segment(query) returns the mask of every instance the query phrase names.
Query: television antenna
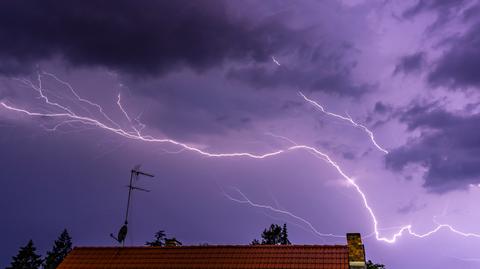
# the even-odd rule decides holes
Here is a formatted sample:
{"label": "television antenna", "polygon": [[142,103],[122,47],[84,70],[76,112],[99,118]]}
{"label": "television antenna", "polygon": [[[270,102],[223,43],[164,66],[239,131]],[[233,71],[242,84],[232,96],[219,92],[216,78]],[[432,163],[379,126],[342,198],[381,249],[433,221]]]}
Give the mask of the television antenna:
{"label": "television antenna", "polygon": [[130,205],[131,197],[132,190],[137,190],[146,192],[150,192],[150,190],[149,190],[132,185],[134,178],[137,182],[140,177],[141,176],[154,177],[154,175],[144,172],[140,171],[140,169],[141,165],[136,165],[131,171],[129,185],[125,186],[129,188],[128,195],[127,204],[124,224],[123,224],[118,233],[117,237],[114,236],[112,232],[110,235],[111,237],[121,244],[124,245],[126,237],[128,230],[128,218]]}

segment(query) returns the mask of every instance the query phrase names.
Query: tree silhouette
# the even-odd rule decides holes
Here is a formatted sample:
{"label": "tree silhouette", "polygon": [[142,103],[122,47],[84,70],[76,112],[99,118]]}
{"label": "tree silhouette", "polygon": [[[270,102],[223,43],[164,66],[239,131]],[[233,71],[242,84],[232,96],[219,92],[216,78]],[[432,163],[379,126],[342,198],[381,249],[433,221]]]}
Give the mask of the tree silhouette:
{"label": "tree silhouette", "polygon": [[253,241],[249,244],[252,245],[260,245],[261,244],[259,240],[257,239],[253,239],[255,240],[251,240]]}
{"label": "tree silhouette", "polygon": [[283,225],[283,227],[279,225],[275,224],[271,224],[269,228],[264,230],[261,235],[262,239],[261,244],[259,240],[255,239],[251,242],[251,245],[256,245],[260,244],[267,245],[287,245],[291,244],[291,243],[288,238],[288,233],[286,224]]}
{"label": "tree silhouette", "polygon": [[284,223],[283,228],[281,232],[280,239],[280,244],[283,245],[290,245],[291,243],[288,238],[288,234],[287,227],[286,223]]}
{"label": "tree silhouette", "polygon": [[57,268],[57,267],[63,260],[72,249],[72,245],[71,238],[66,229],[64,229],[60,236],[59,236],[57,240],[54,241],[54,244],[52,250],[47,252],[47,255],[45,259],[44,268],[47,269],[52,269]]}
{"label": "tree silhouette", "polygon": [[266,229],[265,228],[261,236],[262,238],[262,244],[275,245],[279,245],[281,241],[281,239],[282,227],[276,224],[271,224],[270,228],[268,230]]}
{"label": "tree silhouette", "polygon": [[151,246],[163,246],[165,245],[166,235],[164,231],[163,230],[159,230],[156,234],[155,232],[155,240],[150,242],[148,242],[147,240],[146,245]]}
{"label": "tree silhouette", "polygon": [[182,245],[182,243],[174,237],[170,238],[167,238],[166,235],[165,231],[161,230],[160,230],[156,233],[155,234],[155,238],[153,241],[149,242],[147,241],[145,244],[145,245],[154,247],[157,246],[177,246]]}
{"label": "tree silhouette", "polygon": [[370,260],[368,260],[367,264],[366,262],[367,269],[386,269],[385,265],[381,264],[375,264]]}
{"label": "tree silhouette", "polygon": [[29,240],[29,241],[25,247],[21,247],[17,255],[17,256],[12,257],[12,259],[11,266],[6,268],[9,269],[35,269],[39,268],[42,264],[41,254],[40,256],[35,253],[36,249],[37,248],[35,248],[32,240]]}

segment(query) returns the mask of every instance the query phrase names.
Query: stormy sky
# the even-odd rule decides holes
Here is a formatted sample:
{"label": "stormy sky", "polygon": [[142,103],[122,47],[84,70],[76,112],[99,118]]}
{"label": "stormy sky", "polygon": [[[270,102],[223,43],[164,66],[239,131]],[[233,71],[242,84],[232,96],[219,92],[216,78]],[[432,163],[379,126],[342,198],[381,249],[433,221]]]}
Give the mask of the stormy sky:
{"label": "stormy sky", "polygon": [[[154,179],[141,179],[134,183],[152,192],[134,192],[126,245],[142,245],[161,229],[186,244],[249,244],[270,223],[287,223],[293,244],[343,244],[345,239],[320,236],[313,231],[343,235],[348,232],[362,232],[368,258],[392,268],[480,268],[480,238],[464,236],[445,228],[423,239],[404,233],[393,245],[375,239],[373,221],[357,189],[321,156],[308,150],[286,150],[295,145],[309,145],[326,154],[362,189],[377,219],[381,238],[391,238],[402,226],[411,225],[414,233],[424,234],[445,223],[464,233],[480,234],[480,151],[480,1],[411,0],[233,1],[210,0],[200,1],[29,1],[0,1],[0,177],[2,181],[0,200],[2,236],[0,266],[8,265],[20,246],[32,239],[43,256],[63,228],[68,228],[76,246],[115,246],[108,234],[117,232],[123,221],[130,169],[140,163],[142,169],[155,175]],[[209,157],[181,146],[152,140],[165,138],[208,153],[248,153],[256,156],[284,150],[281,154],[259,159],[246,156]],[[389,152],[380,151],[363,128],[321,112],[300,96],[299,92],[323,106],[325,110],[351,119],[372,131],[376,143]],[[302,218],[313,226],[287,214],[238,202],[247,199],[258,205],[267,205]],[[44,116],[65,113],[99,121],[101,125],[67,116]],[[32,116],[11,107],[37,114]]]}

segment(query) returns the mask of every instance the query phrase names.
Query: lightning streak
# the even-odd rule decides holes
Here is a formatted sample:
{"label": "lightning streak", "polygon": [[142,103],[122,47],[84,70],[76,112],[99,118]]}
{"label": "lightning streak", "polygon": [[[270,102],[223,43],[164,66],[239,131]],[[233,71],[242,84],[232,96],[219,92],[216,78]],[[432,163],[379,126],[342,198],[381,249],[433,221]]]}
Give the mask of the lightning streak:
{"label": "lightning streak", "polygon": [[[380,236],[380,230],[377,219],[372,208],[369,204],[366,196],[354,179],[348,176],[337,163],[330,158],[330,156],[313,147],[306,145],[301,145],[291,141],[294,145],[281,149],[261,154],[245,152],[219,153],[208,152],[196,147],[168,138],[156,138],[149,135],[143,135],[140,130],[132,126],[134,132],[123,129],[109,117],[104,115],[106,119],[110,124],[103,122],[99,119],[78,114],[68,107],[52,101],[46,95],[41,84],[41,75],[37,76],[40,84],[36,86],[28,80],[19,80],[24,84],[29,86],[39,94],[39,98],[48,106],[61,111],[57,112],[36,112],[10,105],[2,101],[0,104],[4,109],[34,117],[52,118],[61,120],[60,124],[64,124],[79,123],[97,127],[104,130],[121,136],[128,139],[152,143],[169,144],[176,146],[185,151],[191,151],[207,157],[246,157],[256,159],[262,159],[272,157],[292,151],[301,150],[309,152],[318,156],[336,170],[347,182],[351,184],[360,196],[364,206],[371,218],[373,223],[373,231],[377,240],[388,243],[392,243],[396,242],[397,238],[406,232],[414,237],[423,238],[431,235],[442,229],[448,230],[456,234],[466,237],[473,237],[480,238],[480,234],[462,232],[446,224],[438,224],[436,228],[428,232],[421,234],[414,232],[411,225],[407,225],[402,227],[390,238]],[[309,222],[287,211],[276,209],[272,207],[260,205],[252,202],[244,195],[242,195],[245,200],[237,200],[237,202],[247,203],[252,206],[266,208],[281,213],[286,214],[301,221],[309,226],[314,231],[318,234],[322,234],[317,231]],[[351,118],[347,118],[325,111],[322,106],[310,100],[300,93],[304,98],[319,108],[326,114],[351,122],[354,126],[359,127],[367,131],[369,130],[362,125],[355,123]],[[77,99],[90,105],[97,107],[101,113],[104,110],[97,104],[82,98],[71,89],[74,95]],[[122,110],[126,114],[127,119],[131,118],[121,105],[119,96],[117,103]],[[366,132],[371,135],[372,141],[374,141],[372,132]],[[334,236],[330,234],[323,235]]]}
{"label": "lightning streak", "polygon": [[324,107],[317,102],[307,97],[301,92],[299,92],[299,94],[303,99],[311,104],[325,114],[332,117],[349,122],[352,125],[365,131],[368,135],[374,146],[379,150],[386,154],[390,153],[389,152],[378,144],[375,139],[373,132],[370,130],[365,126],[356,122],[347,114],[347,117],[327,111]]}
{"label": "lightning streak", "polygon": [[278,61],[274,56],[270,57],[272,58],[272,60],[276,65],[281,66],[281,65]]}
{"label": "lightning streak", "polygon": [[245,203],[251,205],[249,206],[270,210],[274,212],[287,215],[305,224],[316,234],[323,237],[330,237],[345,238],[345,236],[343,235],[339,235],[322,233],[315,229],[315,227],[308,221],[288,211],[275,208],[271,206],[267,205],[258,204],[253,202],[242,193],[239,189],[235,188],[232,189],[234,189],[238,192],[240,196],[242,196],[243,200],[236,199],[224,192],[223,193],[229,200],[240,203],[245,204]]}
{"label": "lightning streak", "polygon": [[119,93],[117,97],[117,104],[120,109],[129,122],[131,122],[131,119],[126,111],[123,107],[121,103],[121,94]]}
{"label": "lightning streak", "polygon": [[[90,101],[86,99],[80,97],[80,96],[69,83],[60,79],[55,75],[51,73],[45,72],[43,72],[44,75],[49,76],[61,84],[62,84],[67,87],[70,91],[76,98],[79,101],[90,105],[98,109],[98,110],[102,115],[104,117],[110,122],[115,125],[119,127],[119,125],[108,116],[104,111],[102,107],[98,104]],[[41,73],[40,75],[39,73],[37,78],[39,82],[40,87],[41,89]],[[29,83],[32,88],[35,88],[33,84]],[[47,98],[43,96],[42,92],[41,91],[42,98]]]}

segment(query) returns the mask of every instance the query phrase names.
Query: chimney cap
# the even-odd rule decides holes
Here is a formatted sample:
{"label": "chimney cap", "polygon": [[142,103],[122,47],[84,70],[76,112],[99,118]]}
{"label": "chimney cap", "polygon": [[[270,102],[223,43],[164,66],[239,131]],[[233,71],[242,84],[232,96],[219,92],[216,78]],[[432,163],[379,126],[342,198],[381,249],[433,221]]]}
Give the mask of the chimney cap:
{"label": "chimney cap", "polygon": [[347,234],[347,238],[349,237],[353,238],[351,237],[360,237],[361,239],[361,234],[359,233],[347,233],[346,236]]}

